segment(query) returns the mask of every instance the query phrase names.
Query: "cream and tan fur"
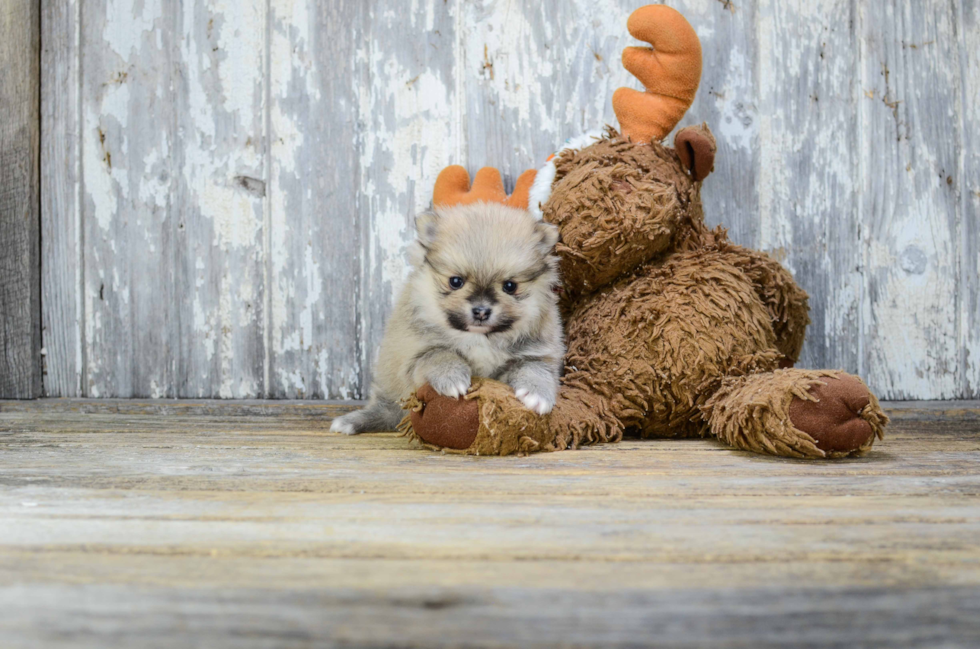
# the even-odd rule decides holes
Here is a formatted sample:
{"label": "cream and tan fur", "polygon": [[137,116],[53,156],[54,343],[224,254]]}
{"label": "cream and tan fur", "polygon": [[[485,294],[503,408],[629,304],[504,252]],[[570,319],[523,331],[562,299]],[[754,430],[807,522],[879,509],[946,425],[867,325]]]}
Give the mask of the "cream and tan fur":
{"label": "cream and tan fur", "polygon": [[492,202],[437,208],[416,217],[418,237],[410,253],[413,270],[400,295],[385,331],[369,402],[366,408],[334,420],[331,431],[353,434],[394,429],[404,415],[399,403],[427,382],[440,394],[456,398],[467,393],[473,376],[493,378],[509,385],[527,408],[541,415],[550,412],[556,399],[565,348],[554,286],[558,284],[557,259],[553,254],[558,235],[556,226],[535,220],[529,212]]}

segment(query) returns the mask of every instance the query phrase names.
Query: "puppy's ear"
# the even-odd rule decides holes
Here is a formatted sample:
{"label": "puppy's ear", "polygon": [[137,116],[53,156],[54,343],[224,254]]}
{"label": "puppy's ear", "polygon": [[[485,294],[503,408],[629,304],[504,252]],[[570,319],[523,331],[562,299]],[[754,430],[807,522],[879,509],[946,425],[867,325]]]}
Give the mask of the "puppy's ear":
{"label": "puppy's ear", "polygon": [[428,249],[434,242],[437,234],[440,217],[434,211],[426,211],[417,215],[415,219],[418,241],[424,248]]}
{"label": "puppy's ear", "polygon": [[539,238],[538,249],[542,254],[549,254],[553,252],[560,236],[557,226],[543,221],[540,221],[535,224],[535,235]]}

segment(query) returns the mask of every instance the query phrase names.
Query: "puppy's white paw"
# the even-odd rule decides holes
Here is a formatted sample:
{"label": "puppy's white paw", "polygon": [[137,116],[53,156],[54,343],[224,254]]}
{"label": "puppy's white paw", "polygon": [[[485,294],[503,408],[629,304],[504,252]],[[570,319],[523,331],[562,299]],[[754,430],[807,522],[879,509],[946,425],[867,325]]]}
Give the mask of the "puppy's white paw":
{"label": "puppy's white paw", "polygon": [[331,424],[330,431],[335,433],[339,433],[347,435],[353,435],[358,434],[358,432],[353,424],[345,416],[334,419]]}
{"label": "puppy's white paw", "polygon": [[542,395],[529,392],[527,389],[521,388],[515,391],[515,395],[524,405],[528,409],[540,415],[548,414],[554,407],[554,399]]}
{"label": "puppy's white paw", "polygon": [[467,370],[465,377],[462,372],[456,372],[438,377],[432,377],[429,382],[438,394],[452,398],[457,398],[465,395],[469,390],[471,383],[471,379]]}

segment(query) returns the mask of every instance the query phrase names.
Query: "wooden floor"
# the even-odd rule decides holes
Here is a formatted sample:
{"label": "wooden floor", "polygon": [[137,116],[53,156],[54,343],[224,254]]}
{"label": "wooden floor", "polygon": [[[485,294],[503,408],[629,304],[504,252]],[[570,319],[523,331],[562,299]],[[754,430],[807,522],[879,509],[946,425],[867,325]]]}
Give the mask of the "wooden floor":
{"label": "wooden floor", "polygon": [[730,451],[711,441],[638,441],[532,457],[472,458],[421,451],[393,433],[351,438],[328,434],[329,419],[344,406],[305,403],[0,401],[0,647],[600,646],[980,646],[980,402],[890,407],[894,422],[885,441],[863,459],[827,463],[782,460]]}

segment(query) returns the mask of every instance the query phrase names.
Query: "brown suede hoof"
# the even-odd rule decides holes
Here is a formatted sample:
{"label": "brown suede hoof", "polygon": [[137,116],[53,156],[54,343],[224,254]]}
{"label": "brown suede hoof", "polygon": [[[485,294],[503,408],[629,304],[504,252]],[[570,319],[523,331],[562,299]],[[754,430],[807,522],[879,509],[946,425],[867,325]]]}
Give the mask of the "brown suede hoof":
{"label": "brown suede hoof", "polygon": [[854,376],[843,375],[839,377],[825,377],[808,391],[819,400],[811,401],[794,398],[789,408],[789,417],[795,427],[811,436],[820,450],[829,453],[849,453],[871,444],[875,434],[869,422],[860,417],[860,413],[870,402],[870,394],[866,386]]}
{"label": "brown suede hoof", "polygon": [[479,428],[479,403],[477,399],[451,398],[440,395],[428,383],[417,391],[416,395],[425,405],[420,411],[412,412],[410,416],[413,430],[423,442],[435,446],[458,450],[465,450],[471,446],[477,435]]}

